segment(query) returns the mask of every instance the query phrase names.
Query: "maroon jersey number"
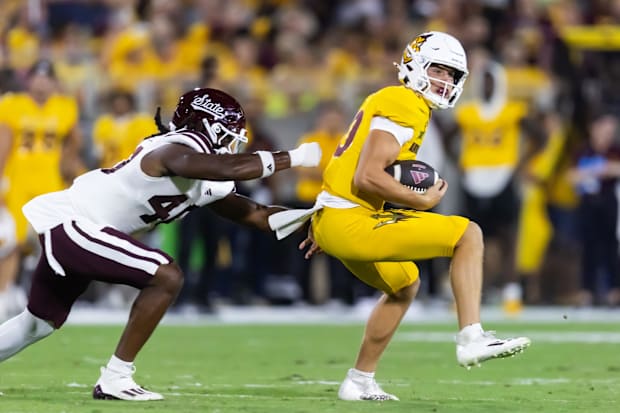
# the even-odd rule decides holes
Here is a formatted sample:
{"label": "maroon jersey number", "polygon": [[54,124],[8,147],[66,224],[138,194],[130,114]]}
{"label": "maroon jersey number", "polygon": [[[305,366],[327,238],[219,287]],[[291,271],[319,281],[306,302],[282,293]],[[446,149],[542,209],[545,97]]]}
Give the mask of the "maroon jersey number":
{"label": "maroon jersey number", "polygon": [[119,162],[113,166],[109,168],[103,168],[102,167],[101,172],[108,174],[115,172],[124,166],[129,162],[138,154],[142,151],[143,147],[142,146],[138,146],[134,152],[126,159]]}
{"label": "maroon jersey number", "polygon": [[178,217],[195,208],[195,205],[190,205],[188,206],[178,213],[172,216],[169,213],[188,199],[187,195],[181,194],[179,195],[157,196],[151,197],[148,201],[151,206],[154,210],[154,214],[148,215],[144,214],[139,217],[148,224],[158,220],[161,222],[170,222],[174,220]]}
{"label": "maroon jersey number", "polygon": [[351,144],[360,125],[363,115],[363,111],[359,111],[355,117],[350,128],[346,139],[343,144],[338,146],[335,151],[333,156],[338,157],[342,155],[342,154]]}

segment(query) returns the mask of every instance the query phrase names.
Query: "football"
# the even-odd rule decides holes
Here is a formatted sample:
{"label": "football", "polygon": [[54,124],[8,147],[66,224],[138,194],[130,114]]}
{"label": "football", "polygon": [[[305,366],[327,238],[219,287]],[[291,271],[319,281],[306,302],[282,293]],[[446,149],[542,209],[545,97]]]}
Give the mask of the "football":
{"label": "football", "polygon": [[386,172],[392,176],[403,185],[416,192],[423,193],[431,186],[435,184],[439,179],[439,175],[435,169],[426,163],[418,160],[404,160],[402,161],[397,161],[385,169]]}

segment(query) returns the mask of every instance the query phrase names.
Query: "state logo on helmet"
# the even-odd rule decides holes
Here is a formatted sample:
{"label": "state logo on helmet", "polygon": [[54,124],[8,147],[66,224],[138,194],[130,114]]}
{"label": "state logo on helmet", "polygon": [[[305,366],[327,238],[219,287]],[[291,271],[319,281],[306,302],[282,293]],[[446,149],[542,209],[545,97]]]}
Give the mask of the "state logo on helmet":
{"label": "state logo on helmet", "polygon": [[198,88],[183,94],[180,98],[170,123],[170,130],[176,130],[184,128],[201,132],[207,135],[216,153],[223,154],[233,154],[239,151],[240,144],[248,142],[245,126],[245,115],[241,106],[232,96],[218,89],[206,88]]}

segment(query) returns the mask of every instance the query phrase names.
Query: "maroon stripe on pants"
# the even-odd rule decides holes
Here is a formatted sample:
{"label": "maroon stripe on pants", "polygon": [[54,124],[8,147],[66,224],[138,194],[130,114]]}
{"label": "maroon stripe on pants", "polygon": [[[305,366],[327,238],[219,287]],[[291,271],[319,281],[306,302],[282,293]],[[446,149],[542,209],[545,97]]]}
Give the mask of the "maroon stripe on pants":
{"label": "maroon stripe on pants", "polygon": [[[85,238],[94,243],[101,245],[105,247],[116,251],[128,256],[148,261],[157,265],[161,265],[161,262],[149,256],[142,256],[127,250],[119,246],[115,245],[103,240],[95,238],[91,236],[82,230],[74,220],[71,224],[74,229],[81,235]],[[115,232],[101,231],[110,234],[108,235],[116,236]],[[135,240],[129,236],[129,239],[125,238],[124,239],[133,243]],[[170,256],[166,256],[167,257],[170,261]],[[112,230],[112,228],[108,228],[108,230]]]}
{"label": "maroon stripe on pants", "polygon": [[[108,257],[103,257],[85,249],[71,239],[64,230],[63,226],[59,225],[52,229],[50,234],[53,254],[55,258],[65,271],[66,275],[62,276],[55,273],[46,259],[44,236],[40,236],[42,251],[38,264],[33,274],[30,291],[28,309],[38,317],[52,322],[55,328],[60,328],[66,320],[73,304],[89,285],[94,280],[115,284],[124,284],[140,289],[144,288],[152,280],[152,275],[142,270],[127,266]],[[172,263],[173,259],[163,252],[149,247],[127,235],[110,228],[102,230],[111,235],[120,236],[137,247],[149,251],[155,251],[167,257]],[[152,257],[141,257],[147,260],[152,261]]]}

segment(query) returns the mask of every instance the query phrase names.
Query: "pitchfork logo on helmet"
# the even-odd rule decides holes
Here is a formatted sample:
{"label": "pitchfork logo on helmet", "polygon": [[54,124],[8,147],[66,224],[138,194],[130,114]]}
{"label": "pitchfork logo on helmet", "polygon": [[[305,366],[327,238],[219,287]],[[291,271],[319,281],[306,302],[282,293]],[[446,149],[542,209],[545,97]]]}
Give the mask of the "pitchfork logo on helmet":
{"label": "pitchfork logo on helmet", "polygon": [[[441,32],[427,32],[419,35],[410,43],[406,46],[400,63],[394,63],[399,72],[397,77],[405,86],[420,94],[432,108],[443,109],[453,107],[463,91],[463,85],[468,74],[466,54],[460,42],[452,36]],[[454,70],[454,78],[452,83],[439,79],[429,77],[427,70],[432,65],[436,65],[450,68]],[[431,80],[436,83],[443,84],[443,92],[439,94],[432,91]]]}
{"label": "pitchfork logo on helmet", "polygon": [[[418,36],[410,43],[410,48],[412,50],[419,53],[421,47],[424,43],[432,34],[422,34]],[[408,48],[406,48],[403,54],[403,60],[405,63],[409,63],[412,59],[412,57],[408,50],[410,49]]]}
{"label": "pitchfork logo on helmet", "polygon": [[180,97],[174,114],[170,123],[170,130],[185,128],[205,133],[211,142],[216,153],[223,154],[238,153],[240,144],[248,142],[245,126],[245,115],[241,106],[234,98],[221,90],[206,88],[199,88],[186,93]]}

